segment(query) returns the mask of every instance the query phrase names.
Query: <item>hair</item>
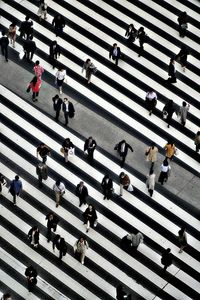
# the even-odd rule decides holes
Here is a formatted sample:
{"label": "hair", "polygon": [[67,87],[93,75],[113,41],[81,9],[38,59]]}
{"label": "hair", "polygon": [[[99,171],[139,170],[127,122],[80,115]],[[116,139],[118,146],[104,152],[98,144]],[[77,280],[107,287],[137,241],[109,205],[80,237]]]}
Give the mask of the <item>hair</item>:
{"label": "hair", "polygon": [[170,63],[171,63],[176,59],[173,57],[171,58],[170,59]]}
{"label": "hair", "polygon": [[57,41],[55,40],[51,42],[53,43],[51,44],[56,45],[57,43]]}
{"label": "hair", "polygon": [[186,107],[187,104],[184,100],[182,103],[183,107]]}
{"label": "hair", "polygon": [[117,46],[117,43],[115,43],[114,42],[113,47]]}
{"label": "hair", "polygon": [[155,142],[153,142],[152,141],[151,146],[153,150],[156,145]]}
{"label": "hair", "polygon": [[89,139],[92,139],[92,136],[90,136]]}
{"label": "hair", "polygon": [[64,68],[60,67],[59,66],[58,71],[62,71],[63,69]]}
{"label": "hair", "polygon": [[30,18],[30,16],[26,16],[25,19],[27,22]]}
{"label": "hair", "polygon": [[166,166],[170,165],[169,164],[167,158],[165,158],[164,162],[163,160],[163,165]]}
{"label": "hair", "polygon": [[31,84],[32,82],[35,87],[36,84],[38,79],[37,76],[34,76],[31,82]]}
{"label": "hair", "polygon": [[84,184],[84,182],[82,181],[80,181],[80,184]]}
{"label": "hair", "polygon": [[5,35],[6,34],[4,30],[2,31],[2,35]]}
{"label": "hair", "polygon": [[142,31],[143,32],[144,31],[144,27],[140,27],[138,31]]}
{"label": "hair", "polygon": [[38,228],[36,225],[32,227],[33,231],[37,230]]}
{"label": "hair", "polygon": [[40,146],[44,146],[46,145],[42,142],[41,141]]}
{"label": "hair", "polygon": [[103,177],[107,179],[109,178],[109,175],[107,174]]}
{"label": "hair", "polygon": [[168,247],[165,251],[168,253],[172,252],[171,251],[170,247],[169,249]]}
{"label": "hair", "polygon": [[35,65],[39,65],[40,63],[38,59],[35,63]]}
{"label": "hair", "polygon": [[15,21],[14,23],[13,21],[10,25],[10,26],[15,27],[16,25]]}
{"label": "hair", "polygon": [[86,63],[89,63],[91,60],[89,57],[86,61]]}
{"label": "hair", "polygon": [[168,105],[172,106],[173,104],[173,100],[171,99],[168,101]]}
{"label": "hair", "polygon": [[56,185],[59,186],[61,182],[61,180],[59,179],[56,180]]}
{"label": "hair", "polygon": [[172,146],[173,146],[173,142],[170,140],[168,140],[168,144]]}
{"label": "hair", "polygon": [[183,235],[183,234],[186,229],[186,227],[184,226],[182,226],[178,233],[180,237],[181,236]]}
{"label": "hair", "polygon": [[129,26],[130,28],[130,26],[133,27],[135,26],[131,23]]}
{"label": "hair", "polygon": [[4,294],[2,299],[5,300],[6,300],[11,297],[11,294],[10,293],[6,293]]}
{"label": "hair", "polygon": [[70,142],[70,138],[66,138],[66,141],[69,142]]}
{"label": "hair", "polygon": [[197,135],[200,135],[200,131],[199,132],[198,130]]}
{"label": "hair", "polygon": [[15,177],[15,180],[19,180],[19,176],[17,174]]}

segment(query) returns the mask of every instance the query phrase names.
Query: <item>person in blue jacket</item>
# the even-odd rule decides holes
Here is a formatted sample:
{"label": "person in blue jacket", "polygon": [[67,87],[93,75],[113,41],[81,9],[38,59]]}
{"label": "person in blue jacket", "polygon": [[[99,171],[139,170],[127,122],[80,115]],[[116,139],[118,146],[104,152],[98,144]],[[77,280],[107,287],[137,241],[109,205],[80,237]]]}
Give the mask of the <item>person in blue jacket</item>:
{"label": "person in blue jacket", "polygon": [[19,181],[19,177],[20,176],[16,175],[14,181],[13,179],[10,185],[9,191],[13,197],[13,204],[16,205],[16,196],[20,196],[19,195],[22,190],[22,183],[20,179]]}

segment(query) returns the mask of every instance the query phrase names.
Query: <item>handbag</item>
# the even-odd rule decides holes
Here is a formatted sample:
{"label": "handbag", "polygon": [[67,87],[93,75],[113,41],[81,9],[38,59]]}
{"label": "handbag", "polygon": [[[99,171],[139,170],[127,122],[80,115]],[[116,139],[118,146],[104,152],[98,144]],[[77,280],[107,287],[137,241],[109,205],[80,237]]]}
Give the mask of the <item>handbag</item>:
{"label": "handbag", "polygon": [[163,119],[167,119],[168,115],[168,112],[167,111],[163,111]]}
{"label": "handbag", "polygon": [[97,218],[94,223],[94,227],[96,227],[98,223]]}
{"label": "handbag", "polygon": [[149,150],[146,150],[145,154],[147,157],[150,151],[150,147]]}
{"label": "handbag", "polygon": [[130,183],[127,189],[127,191],[132,192],[134,191],[133,185],[131,184]]}
{"label": "handbag", "polygon": [[29,93],[31,88],[29,87],[31,86],[28,86],[26,92]]}
{"label": "handbag", "polygon": [[68,151],[68,155],[69,157],[73,157],[75,154],[75,148],[70,148]]}
{"label": "handbag", "polygon": [[62,147],[61,146],[60,151],[63,155],[64,153],[64,148]]}

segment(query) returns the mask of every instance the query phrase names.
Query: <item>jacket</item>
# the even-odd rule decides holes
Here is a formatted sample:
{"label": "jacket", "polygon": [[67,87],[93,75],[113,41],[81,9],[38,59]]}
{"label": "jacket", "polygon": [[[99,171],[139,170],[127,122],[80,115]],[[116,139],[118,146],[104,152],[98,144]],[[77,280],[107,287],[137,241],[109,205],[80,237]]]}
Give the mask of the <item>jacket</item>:
{"label": "jacket", "polygon": [[[68,112],[69,118],[73,118],[75,113],[74,105],[69,101],[68,104]],[[63,101],[62,105],[62,109],[64,113],[66,110],[66,105]]]}
{"label": "jacket", "polygon": [[34,86],[32,81],[31,83],[30,81],[29,87],[31,88],[32,92],[39,92],[41,87],[41,81],[38,77],[36,84]]}
{"label": "jacket", "polygon": [[57,56],[57,55],[60,56],[61,52],[60,47],[57,43],[55,47],[54,48],[54,44],[52,42],[50,45],[49,51],[50,51],[49,55],[50,53],[50,57],[54,57],[54,55]]}
{"label": "jacket", "polygon": [[36,48],[37,50],[35,42],[31,40],[26,40],[24,43],[23,49],[28,52],[35,52]]}
{"label": "jacket", "polygon": [[124,186],[128,186],[130,183],[130,179],[128,175],[126,173],[123,178],[121,175],[121,173],[119,177],[120,177],[120,184],[122,184]]}
{"label": "jacket", "polygon": [[54,213],[53,216],[53,217],[54,218],[50,219],[50,215],[53,213],[50,213],[46,215],[46,220],[48,220],[47,223],[47,228],[52,228],[58,224],[59,220],[58,215],[57,217]]}
{"label": "jacket", "polygon": [[169,69],[168,74],[169,76],[174,77],[176,72],[174,64],[170,63],[169,65]]}
{"label": "jacket", "polygon": [[[114,55],[113,54],[114,47],[111,47],[109,53],[109,58],[113,57],[114,56],[115,57]],[[120,47],[117,47],[117,56],[116,57],[118,58],[120,58],[121,54],[121,52]]]}
{"label": "jacket", "polygon": [[166,252],[166,250],[162,253],[161,262],[162,264],[166,266],[170,266],[172,263],[172,259],[173,257],[171,253]]}
{"label": "jacket", "polygon": [[173,144],[174,145],[168,144],[166,144],[165,147],[166,153],[166,157],[170,158],[174,155],[175,151],[175,145]]}
{"label": "jacket", "polygon": [[82,198],[86,198],[88,195],[88,190],[86,186],[83,186],[81,191],[80,189],[80,184],[78,184],[75,191],[76,195],[77,196]]}
{"label": "jacket", "polygon": [[107,182],[107,179],[104,177],[101,184],[103,190],[112,190],[113,188],[113,182],[111,178],[110,177]]}
{"label": "jacket", "polygon": [[119,152],[120,156],[126,156],[128,152],[128,148],[129,149],[133,152],[133,148],[127,143],[125,143],[124,150],[122,153],[121,149],[123,142],[124,141],[122,141],[120,142],[119,143],[117,147],[117,151]]}
{"label": "jacket", "polygon": [[84,146],[84,151],[89,150],[90,151],[94,151],[94,149],[95,149],[97,145],[95,140],[93,139],[89,147],[89,139],[86,139]]}
{"label": "jacket", "polygon": [[31,243],[32,242],[35,244],[39,244],[39,229],[38,231],[34,231],[36,232],[34,233],[33,234],[34,228],[31,228],[28,233],[28,237]]}
{"label": "jacket", "polygon": [[148,161],[154,162],[158,160],[157,159],[158,148],[154,146],[153,148],[151,147],[150,147],[146,150],[146,154],[147,152],[148,154],[146,158],[147,162]]}
{"label": "jacket", "polygon": [[31,278],[35,278],[36,280],[37,275],[37,271],[31,266],[29,267],[27,267],[25,271],[25,276]]}
{"label": "jacket", "polygon": [[26,33],[31,34],[33,31],[33,27],[32,29],[33,23],[32,21],[23,21],[21,24],[20,28],[19,29],[20,32],[23,31]]}
{"label": "jacket", "polygon": [[48,176],[48,169],[47,165],[41,162],[40,161],[36,167],[36,173],[37,175],[42,177],[42,179],[47,180]]}
{"label": "jacket", "polygon": [[52,25],[56,27],[61,28],[65,26],[65,21],[63,17],[61,16],[59,20],[58,16],[60,15],[56,15],[53,20],[52,23]]}
{"label": "jacket", "polygon": [[144,238],[142,234],[143,233],[138,232],[137,234],[129,234],[127,235],[127,239],[131,241],[133,247],[137,247],[141,242],[143,243]]}
{"label": "jacket", "polygon": [[65,139],[62,145],[63,148],[65,153],[68,153],[68,151],[70,148],[74,148],[74,144],[70,141],[71,142],[67,142],[67,140]]}
{"label": "jacket", "polygon": [[7,36],[2,36],[0,39],[0,45],[4,48],[8,47],[9,43],[9,40]]}
{"label": "jacket", "polygon": [[89,207],[88,207],[83,214],[84,220],[84,224],[87,224],[88,219],[92,228],[94,225],[95,220],[97,220],[97,216],[96,211],[93,207],[92,211],[90,211]]}
{"label": "jacket", "polygon": [[85,239],[83,243],[82,244],[79,240],[75,243],[74,247],[74,251],[75,249],[78,253],[85,254],[87,248],[88,249],[89,247],[88,243]]}
{"label": "jacket", "polygon": [[60,111],[61,109],[62,104],[63,102],[61,98],[57,98],[55,95],[52,99],[53,103],[53,107],[55,111]]}
{"label": "jacket", "polygon": [[55,247],[60,251],[64,254],[62,255],[66,255],[67,251],[67,246],[65,241],[64,238],[56,236],[55,237],[53,241],[53,243],[52,247],[53,245],[53,249],[54,251]]}
{"label": "jacket", "polygon": [[15,180],[15,179],[11,182],[10,186],[9,191],[12,195],[16,195],[17,193],[17,195],[21,192],[22,188],[22,182],[19,180]]}

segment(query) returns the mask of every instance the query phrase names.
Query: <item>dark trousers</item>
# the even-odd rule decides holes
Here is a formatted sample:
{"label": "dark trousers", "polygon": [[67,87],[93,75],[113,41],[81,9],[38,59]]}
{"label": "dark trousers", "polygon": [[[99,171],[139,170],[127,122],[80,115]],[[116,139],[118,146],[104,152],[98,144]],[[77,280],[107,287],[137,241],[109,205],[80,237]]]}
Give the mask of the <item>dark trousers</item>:
{"label": "dark trousers", "polygon": [[37,98],[39,96],[39,92],[33,92],[32,97],[33,100]]}
{"label": "dark trousers", "polygon": [[200,144],[197,144],[196,147],[196,152],[199,152],[200,148]]}
{"label": "dark trousers", "polygon": [[39,188],[41,188],[43,186],[42,181],[42,176],[40,175],[38,175]]}
{"label": "dark trousers", "polygon": [[116,65],[118,65],[118,60],[120,59],[116,56],[112,56],[112,58],[115,62]]}
{"label": "dark trousers", "polygon": [[65,121],[65,125],[69,124],[68,123],[68,120],[69,112],[65,111],[64,113]]}
{"label": "dark trousers", "polygon": [[142,55],[144,50],[144,45],[143,47],[144,43],[143,41],[139,41],[139,51],[138,56],[141,56]]}
{"label": "dark trousers", "polygon": [[60,36],[63,32],[63,27],[59,27],[55,26],[55,32],[56,36]]}
{"label": "dark trousers", "polygon": [[3,56],[5,56],[5,59],[8,60],[8,47],[7,46],[5,47],[6,46],[1,46],[1,51]]}
{"label": "dark trousers", "polygon": [[112,196],[112,190],[108,189],[103,189],[103,191],[104,197],[108,199],[109,200]]}
{"label": "dark trousers", "polygon": [[79,203],[80,207],[82,204],[86,204],[87,202],[86,201],[86,197],[85,197],[81,195],[79,197],[80,205]]}
{"label": "dark trousers", "polygon": [[25,51],[25,58],[29,61],[33,59],[34,51]]}
{"label": "dark trousers", "polygon": [[121,156],[121,161],[120,166],[123,167],[125,162],[126,157],[127,156],[123,154],[119,156]]}
{"label": "dark trousers", "polygon": [[179,24],[179,33],[180,37],[185,37],[186,33],[186,28],[182,28]]}
{"label": "dark trousers", "polygon": [[37,279],[35,278],[31,281],[32,280],[28,280],[28,288],[29,292],[31,292],[36,284],[37,283]]}
{"label": "dark trousers", "polygon": [[89,149],[87,150],[88,154],[88,158],[87,156],[88,160],[88,162],[91,163],[93,163],[93,158],[94,150],[92,149],[93,150]]}
{"label": "dark trousers", "polygon": [[55,67],[57,56],[58,55],[54,54],[49,56],[49,61],[53,68],[55,68]]}
{"label": "dark trousers", "polygon": [[13,194],[13,203],[16,204],[16,194]]}
{"label": "dark trousers", "polygon": [[175,73],[174,75],[168,78],[168,81],[171,83],[176,83],[177,80],[176,79]]}
{"label": "dark trousers", "polygon": [[56,116],[55,117],[56,121],[58,121],[60,113],[60,110],[56,110]]}
{"label": "dark trousers", "polygon": [[52,226],[48,226],[47,229],[47,237],[48,243],[51,239],[51,230],[52,228],[55,233],[57,226],[57,224],[56,224]]}

